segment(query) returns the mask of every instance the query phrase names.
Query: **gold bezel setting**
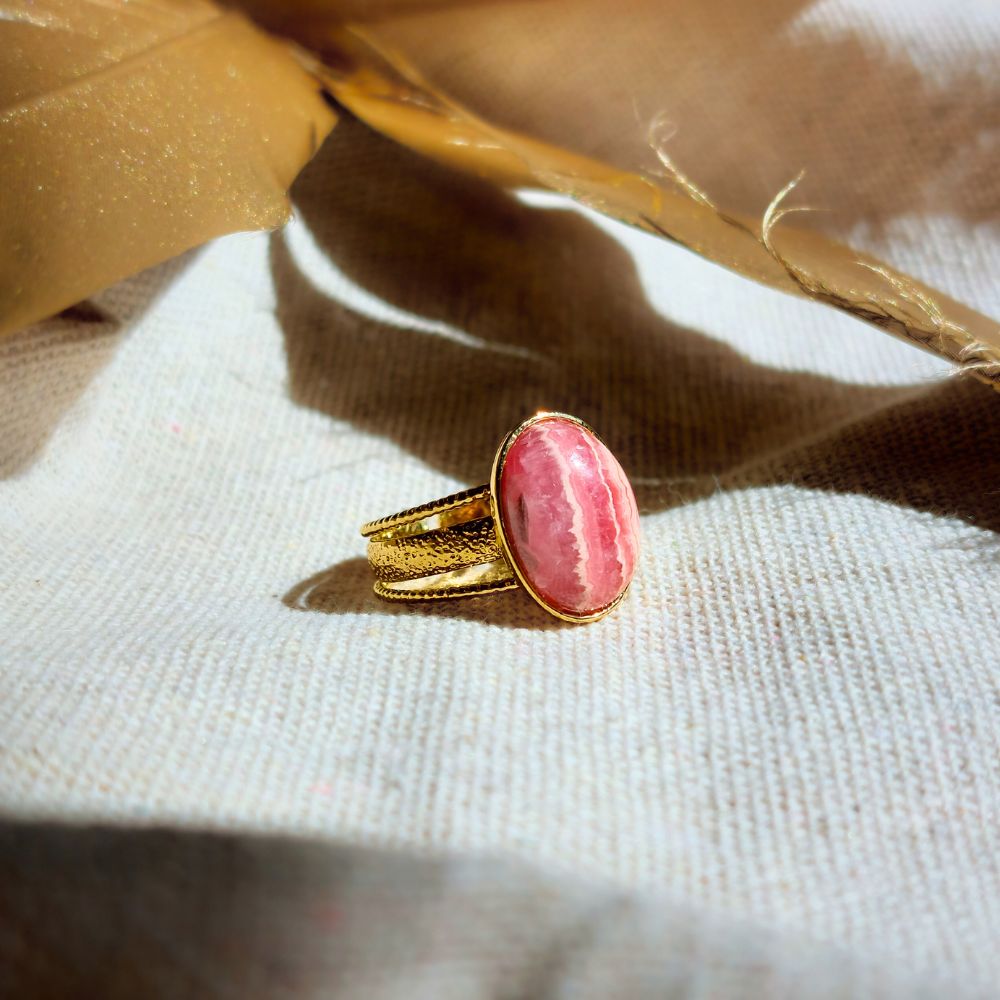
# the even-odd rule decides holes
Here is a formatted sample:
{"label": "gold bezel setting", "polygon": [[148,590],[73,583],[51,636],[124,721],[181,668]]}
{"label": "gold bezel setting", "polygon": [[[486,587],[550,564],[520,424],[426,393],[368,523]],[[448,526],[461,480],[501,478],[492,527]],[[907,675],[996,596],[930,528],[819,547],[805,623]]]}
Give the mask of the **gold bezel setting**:
{"label": "gold bezel setting", "polygon": [[610,614],[625,598],[631,585],[631,580],[610,604],[584,615],[573,615],[553,606],[534,587],[519,563],[507,537],[500,498],[500,487],[506,455],[516,439],[530,427],[545,420],[556,419],[576,424],[603,444],[602,439],[589,424],[577,417],[557,411],[540,411],[509,432],[501,443],[495,455],[490,478],[489,499],[496,535],[503,553],[520,584],[535,602],[551,615],[563,621],[578,624],[596,621]]}

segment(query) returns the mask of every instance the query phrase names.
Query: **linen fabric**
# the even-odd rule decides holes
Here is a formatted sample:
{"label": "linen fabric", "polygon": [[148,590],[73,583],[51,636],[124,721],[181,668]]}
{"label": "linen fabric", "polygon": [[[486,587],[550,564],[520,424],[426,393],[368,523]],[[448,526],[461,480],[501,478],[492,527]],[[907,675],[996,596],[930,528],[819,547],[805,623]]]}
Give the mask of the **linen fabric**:
{"label": "linen fabric", "polygon": [[337,844],[239,834],[31,825],[0,829],[0,867],[4,888],[0,927],[0,984],[11,984],[14,967],[19,996],[355,996],[367,998],[573,997],[810,996],[930,997],[967,994],[934,977],[920,977],[763,926],[627,893],[566,880],[498,859],[423,859]]}
{"label": "linen fabric", "polygon": [[[774,293],[552,195],[503,191],[434,166],[346,119],[295,185],[296,220],[281,233],[232,236],[125,282],[1,343],[0,805],[10,821],[2,851],[18,893],[0,907],[0,942],[15,973],[28,978],[44,937],[17,938],[17,926],[66,926],[67,953],[82,963],[89,930],[79,887],[95,887],[95,912],[123,913],[114,900],[167,899],[134,933],[160,945],[156,968],[207,970],[197,989],[222,996],[230,974],[252,995],[420,996],[993,995],[1000,980],[1000,635],[994,611],[1000,578],[1000,398],[984,385],[951,375],[940,361],[831,310]],[[847,98],[909,139],[887,146],[876,130],[821,149],[830,177],[877,168],[921,192],[883,217],[862,197],[849,212],[860,241],[992,315],[1000,315],[1000,177],[996,171],[1000,21],[992,6],[815,3],[778,31],[793,68],[801,29],[838,77],[860,79]],[[519,593],[413,609],[376,601],[358,529],[363,521],[485,481],[501,436],[540,407],[575,413],[596,428],[632,478],[642,514],[643,556],[628,599],[612,617],[591,626],[560,626]],[[215,870],[208,828],[255,859],[198,896],[223,921],[290,913],[305,884],[348,921],[350,962],[380,978],[334,974],[344,965],[310,958],[305,979],[285,981],[273,970],[337,937],[321,920],[268,940],[273,962],[242,966],[224,933],[197,938],[178,916],[192,898],[177,872]],[[919,93],[878,85],[883,69],[844,36],[877,40],[924,83]],[[50,822],[174,827],[176,834],[50,830]],[[120,846],[131,881],[85,880],[114,866],[100,852]],[[375,885],[389,902],[381,909],[353,884]],[[819,117],[843,97],[812,94]]]}

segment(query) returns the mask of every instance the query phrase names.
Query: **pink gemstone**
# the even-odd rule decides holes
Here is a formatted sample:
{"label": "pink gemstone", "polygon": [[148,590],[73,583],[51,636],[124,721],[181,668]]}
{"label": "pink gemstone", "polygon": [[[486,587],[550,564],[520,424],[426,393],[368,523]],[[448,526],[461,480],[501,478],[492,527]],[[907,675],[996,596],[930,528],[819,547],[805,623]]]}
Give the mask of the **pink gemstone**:
{"label": "pink gemstone", "polygon": [[508,447],[499,476],[499,510],[510,551],[530,587],[550,606],[571,617],[586,617],[608,606],[626,590],[634,574],[639,548],[638,514],[634,493],[620,464],[594,433],[570,420],[552,415],[526,427]]}

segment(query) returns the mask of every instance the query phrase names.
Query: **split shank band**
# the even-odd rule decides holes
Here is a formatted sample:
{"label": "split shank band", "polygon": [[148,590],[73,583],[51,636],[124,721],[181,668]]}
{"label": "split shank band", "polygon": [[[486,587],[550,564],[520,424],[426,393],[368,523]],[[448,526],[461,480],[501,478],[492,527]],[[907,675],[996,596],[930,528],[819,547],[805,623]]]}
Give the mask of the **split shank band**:
{"label": "split shank band", "polygon": [[491,507],[489,486],[483,485],[367,523],[360,529],[368,541],[368,559],[375,576],[374,590],[379,596],[391,600],[431,600],[487,593],[517,588],[518,582],[498,539]]}

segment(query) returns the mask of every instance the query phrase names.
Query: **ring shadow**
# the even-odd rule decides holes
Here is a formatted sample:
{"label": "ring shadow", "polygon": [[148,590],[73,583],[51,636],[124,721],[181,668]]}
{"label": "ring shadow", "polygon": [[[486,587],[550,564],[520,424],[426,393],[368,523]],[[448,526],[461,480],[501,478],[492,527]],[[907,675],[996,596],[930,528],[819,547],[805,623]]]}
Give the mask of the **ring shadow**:
{"label": "ring shadow", "polygon": [[282,600],[287,607],[296,610],[324,613],[381,613],[399,617],[430,614],[440,618],[485,621],[504,627],[552,631],[570,626],[548,614],[521,592],[503,592],[444,601],[426,601],[417,606],[404,602],[385,601],[377,597],[372,588],[372,572],[365,557],[355,557],[341,561],[302,580],[284,594]]}
{"label": "ring shadow", "polygon": [[[453,478],[472,484],[483,480],[497,441],[527,413],[543,408],[573,412],[598,428],[633,480],[641,511],[654,512],[723,490],[788,483],[841,493],[853,492],[1000,531],[1000,511],[990,488],[1000,473],[1000,428],[991,391],[961,378],[917,386],[863,386],[757,364],[727,344],[669,320],[649,305],[629,252],[576,211],[533,208],[491,185],[433,164],[346,118],[292,189],[294,202],[320,250],[345,279],[382,302],[455,334],[443,335],[375,319],[326,294],[301,270],[281,233],[272,237],[270,255],[293,401],[393,442]],[[333,568],[315,610],[336,611],[360,607],[354,587],[364,561],[352,560]],[[394,605],[364,603],[364,608],[400,613]]]}

